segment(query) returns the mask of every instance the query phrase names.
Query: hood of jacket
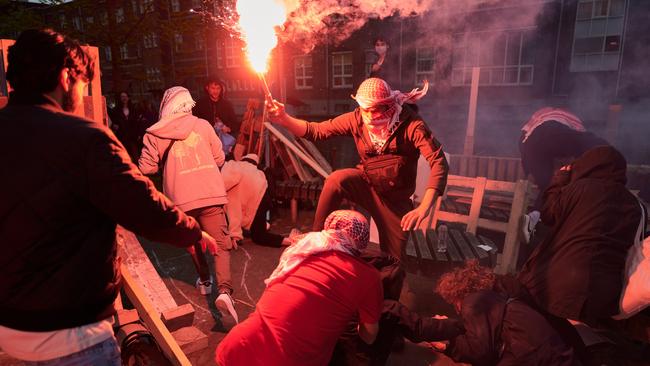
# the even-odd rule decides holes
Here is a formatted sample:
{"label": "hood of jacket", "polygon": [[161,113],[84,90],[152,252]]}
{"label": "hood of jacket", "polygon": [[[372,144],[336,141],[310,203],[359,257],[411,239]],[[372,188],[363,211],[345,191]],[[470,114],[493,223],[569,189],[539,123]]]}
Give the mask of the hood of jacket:
{"label": "hood of jacket", "polygon": [[165,139],[181,140],[185,140],[193,129],[195,125],[200,119],[189,113],[184,113],[180,114],[176,114],[163,118],[145,131],[157,137]]}
{"label": "hood of jacket", "polygon": [[581,156],[573,162],[571,172],[571,182],[585,178],[605,180],[618,183],[625,185],[627,180],[626,177],[626,171],[627,165],[626,160],[620,152],[613,147],[605,145],[596,147],[587,151]]}

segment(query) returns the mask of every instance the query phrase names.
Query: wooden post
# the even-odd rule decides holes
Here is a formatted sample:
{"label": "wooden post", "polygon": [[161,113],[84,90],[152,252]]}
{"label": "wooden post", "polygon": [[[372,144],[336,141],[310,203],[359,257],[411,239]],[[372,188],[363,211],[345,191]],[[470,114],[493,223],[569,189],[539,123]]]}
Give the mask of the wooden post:
{"label": "wooden post", "polygon": [[467,126],[464,149],[464,155],[474,155],[474,142],[476,118],[477,109],[478,89],[480,78],[480,67],[472,67],[472,75],[470,96],[469,105],[468,119]]}
{"label": "wooden post", "polygon": [[296,155],[313,169],[324,178],[326,178],[330,175],[310,157],[306,155],[303,151],[286,138],[278,129],[269,122],[264,122],[266,128],[290,149]]}
{"label": "wooden post", "polygon": [[606,138],[610,144],[614,144],[617,142],[620,123],[620,114],[622,110],[622,105],[618,104],[611,104],[608,108],[608,115],[606,129]]}

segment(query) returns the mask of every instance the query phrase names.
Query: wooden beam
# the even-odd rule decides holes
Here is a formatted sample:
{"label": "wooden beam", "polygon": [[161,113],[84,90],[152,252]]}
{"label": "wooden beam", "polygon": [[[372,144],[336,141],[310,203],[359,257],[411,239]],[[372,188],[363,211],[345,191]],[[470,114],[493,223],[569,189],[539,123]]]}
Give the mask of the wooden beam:
{"label": "wooden beam", "polygon": [[305,154],[302,150],[293,143],[281,132],[274,126],[270,122],[265,122],[264,124],[268,130],[282,142],[294,153],[302,160],[306,163],[319,174],[324,178],[326,178],[330,175],[319,165],[310,157]]}
{"label": "wooden beam", "polygon": [[471,89],[470,93],[469,106],[468,119],[467,126],[464,149],[464,155],[474,155],[474,141],[477,109],[478,89],[480,78],[480,67],[473,67],[472,70]]}
{"label": "wooden beam", "polygon": [[123,263],[120,268],[123,280],[124,289],[129,299],[138,311],[139,314],[156,340],[162,351],[172,364],[178,366],[192,366],[186,355],[184,354],[172,335],[162,322],[157,311],[152,303],[144,293],[141,287],[131,275],[127,267]]}

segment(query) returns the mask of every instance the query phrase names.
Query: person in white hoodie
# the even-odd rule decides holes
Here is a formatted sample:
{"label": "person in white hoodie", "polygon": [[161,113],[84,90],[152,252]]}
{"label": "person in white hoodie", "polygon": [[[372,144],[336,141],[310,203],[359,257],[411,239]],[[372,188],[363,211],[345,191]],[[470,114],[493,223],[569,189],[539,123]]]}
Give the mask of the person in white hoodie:
{"label": "person in white hoodie", "polygon": [[[238,321],[231,295],[233,291],[230,269],[230,255],[233,245],[228,229],[228,223],[224,206],[227,202],[227,197],[222,176],[219,168],[225,163],[225,157],[221,143],[210,123],[192,115],[191,111],[195,104],[188,90],[182,87],[176,86],[167,90],[164,94],[160,109],[160,120],[146,130],[143,150],[138,162],[140,170],[145,174],[152,174],[162,169],[163,183],[163,191],[178,207],[189,215],[197,219],[203,229],[216,239],[218,246],[214,258],[218,295],[215,304],[222,314],[231,316]],[[196,286],[203,295],[211,294],[212,282],[209,269],[203,253],[195,250],[192,254],[199,275]]]}

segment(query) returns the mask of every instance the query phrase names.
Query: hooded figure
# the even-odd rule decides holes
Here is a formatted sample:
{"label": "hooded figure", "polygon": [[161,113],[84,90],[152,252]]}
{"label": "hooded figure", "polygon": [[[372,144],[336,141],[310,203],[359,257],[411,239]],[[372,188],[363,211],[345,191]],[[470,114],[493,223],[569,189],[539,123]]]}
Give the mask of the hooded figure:
{"label": "hooded figure", "polygon": [[[225,158],[221,143],[214,130],[208,122],[192,115],[191,111],[195,104],[188,90],[179,86],[168,89],[164,94],[160,109],[160,120],[146,130],[143,150],[137,165],[144,174],[155,174],[159,169],[163,170],[163,191],[179,208],[197,219],[203,229],[217,240],[218,248],[214,254],[219,295],[216,300],[217,307],[224,315],[230,315],[237,320],[234,304],[230,295],[233,290],[231,282],[230,263],[230,251],[233,247],[229,232],[224,206],[228,202],[223,179],[219,168],[224,164]],[[212,280],[204,254],[193,251],[192,257],[199,276],[196,285],[201,294],[206,295],[212,292]]]}
{"label": "hooded figure", "polygon": [[536,304],[543,310],[557,317],[579,320],[591,325],[597,325],[619,312],[619,299],[622,289],[625,264],[628,250],[633,243],[641,213],[637,198],[626,189],[626,162],[624,157],[612,146],[599,146],[586,152],[571,164],[557,171],[543,197],[542,220],[552,227],[550,234],[533,252],[520,273],[519,279]]}

